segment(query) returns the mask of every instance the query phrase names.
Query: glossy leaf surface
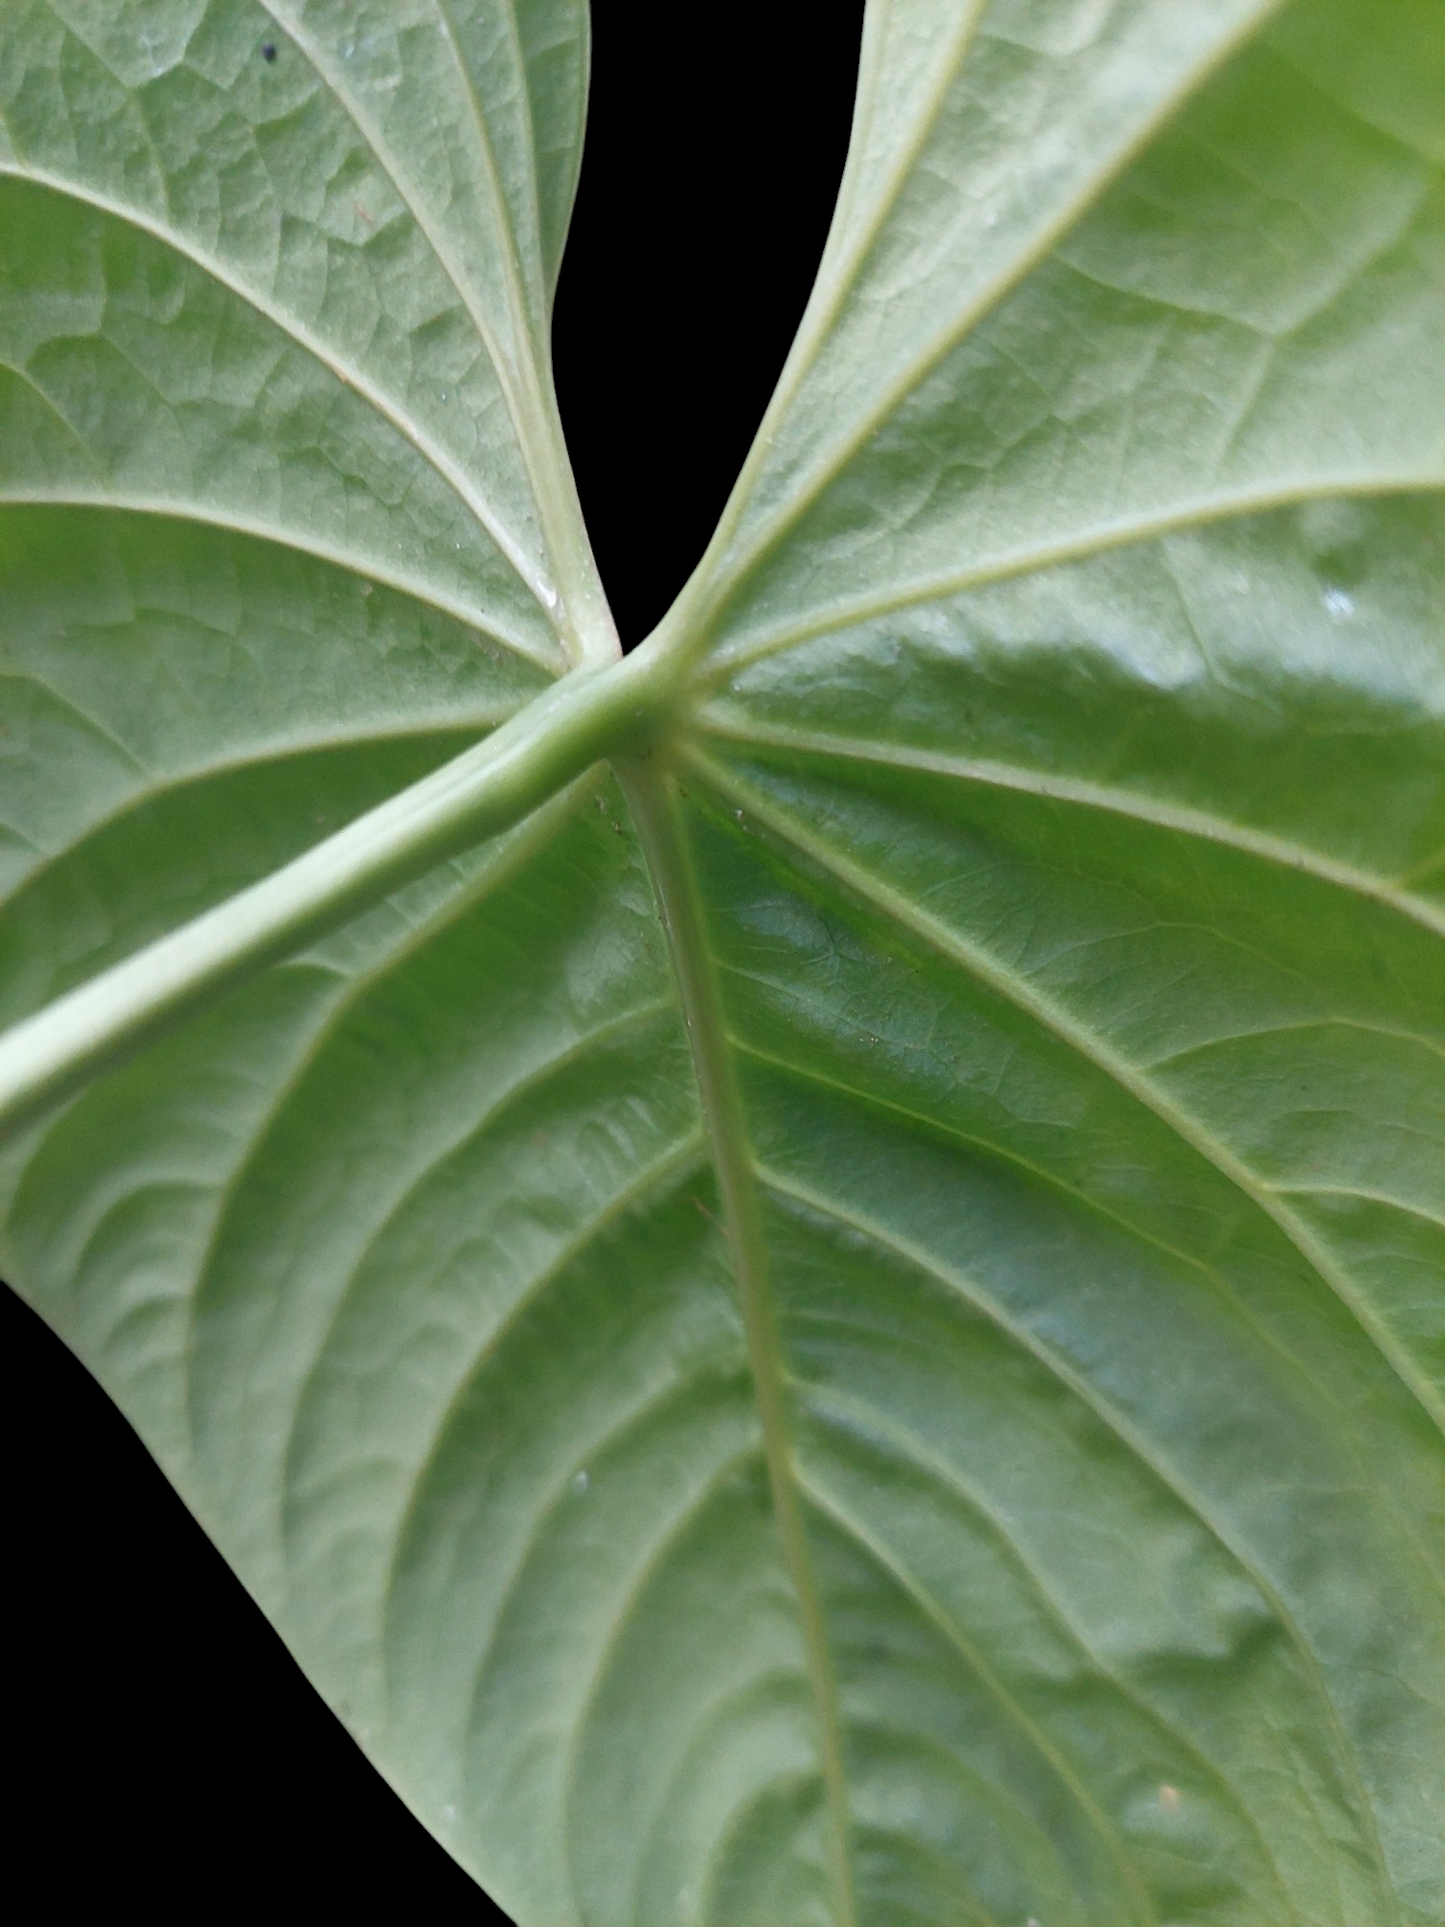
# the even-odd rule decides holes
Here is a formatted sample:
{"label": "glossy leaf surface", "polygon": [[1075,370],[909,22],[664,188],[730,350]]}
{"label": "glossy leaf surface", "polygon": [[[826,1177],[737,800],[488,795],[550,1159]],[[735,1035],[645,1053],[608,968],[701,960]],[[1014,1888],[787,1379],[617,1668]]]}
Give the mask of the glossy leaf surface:
{"label": "glossy leaf surface", "polygon": [[4,1152],[5,1269],[106,1383],[328,1698],[401,1793],[525,1927],[1416,1926],[1445,1921],[1445,517],[1445,10],[1438,0],[872,0],[849,171],[799,344],[713,547],[659,634],[618,666],[564,464],[544,357],[547,307],[576,167],[586,20],[562,0],[26,2],[0,23],[0,643],[5,656],[0,996],[15,1023],[162,938],[185,963],[192,919],[236,895],[504,724],[533,782],[516,820],[144,1044],[117,1017],[110,1068]]}

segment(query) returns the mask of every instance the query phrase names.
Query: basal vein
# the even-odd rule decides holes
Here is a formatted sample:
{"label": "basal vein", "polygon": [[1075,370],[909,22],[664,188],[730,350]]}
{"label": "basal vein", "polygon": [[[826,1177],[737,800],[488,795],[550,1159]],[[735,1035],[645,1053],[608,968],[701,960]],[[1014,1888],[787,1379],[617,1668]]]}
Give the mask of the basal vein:
{"label": "basal vein", "polygon": [[[974,42],[988,0],[962,0],[956,26],[938,61],[936,73],[917,123],[882,183],[867,220],[839,260],[831,260],[826,248],[815,291],[788,359],[717,535],[723,539],[743,508],[747,486],[763,464],[773,434],[814,365],[867,256],[879,238]],[[839,215],[843,213],[846,182],[839,196]],[[857,141],[864,131],[859,127],[853,137]]]}
{"label": "basal vein", "polygon": [[[514,322],[524,340],[531,339],[530,316],[515,272],[522,253],[511,206],[502,186],[496,153],[475,81],[460,51],[448,0],[433,0],[440,29],[459,79],[475,130],[478,155],[499,230],[511,245],[504,250],[503,271]],[[535,145],[530,136],[530,98],[521,56],[521,46],[513,0],[502,0],[517,64],[518,92],[529,135],[527,150],[534,163],[528,168],[537,234],[540,240],[540,211],[536,200]]]}
{"label": "basal vein", "polygon": [[[502,0],[518,82],[519,110],[525,131],[527,162],[528,200],[536,243],[536,263],[545,288],[546,266],[543,256],[544,241],[537,132],[533,100],[518,10],[518,0]],[[483,118],[476,87],[468,68],[466,75],[466,84],[478,117]],[[437,1],[455,43],[455,34],[451,24],[449,0]]]}
{"label": "basal vein", "polygon": [[[483,188],[496,220],[500,275],[516,346],[510,353],[483,308],[472,277],[454,257],[450,245],[387,141],[319,44],[294,18],[284,16],[275,0],[259,2],[290,35],[351,120],[417,224],[467,312],[491,362],[512,424],[554,572],[562,568],[572,552],[574,531],[557,526],[569,517],[555,497],[552,446],[534,363],[534,334],[530,310],[518,280],[519,252],[512,211],[502,187],[490,132],[474,85],[455,38],[445,0],[430,0],[474,123]],[[573,639],[566,613],[552,586],[530,571],[523,576],[570,655]],[[519,573],[520,552],[506,551]],[[525,94],[525,75],[519,75],[519,85]]]}

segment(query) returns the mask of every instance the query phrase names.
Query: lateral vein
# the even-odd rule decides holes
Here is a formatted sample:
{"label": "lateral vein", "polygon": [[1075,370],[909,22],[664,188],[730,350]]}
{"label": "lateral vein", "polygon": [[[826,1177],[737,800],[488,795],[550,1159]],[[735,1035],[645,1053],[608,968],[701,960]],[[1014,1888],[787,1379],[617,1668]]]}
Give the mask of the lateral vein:
{"label": "lateral vein", "polygon": [[462,624],[555,678],[563,666],[560,657],[546,655],[520,637],[509,633],[484,611],[450,595],[429,582],[383,564],[375,556],[332,545],[271,522],[177,499],[120,494],[102,486],[91,494],[74,487],[44,490],[29,485],[20,493],[0,486],[0,509],[55,509],[142,516],[170,520],[274,545],[306,559],[340,569],[368,583],[390,589]]}
{"label": "lateral vein", "polygon": [[[1394,1890],[1373,1804],[1361,1777],[1356,1749],[1333,1697],[1323,1665],[1293,1607],[1249,1549],[1215,1516],[1208,1498],[1136,1426],[1125,1408],[1097,1389],[1074,1365],[977,1281],[884,1224],[773,1168],[760,1174],[771,1190],[843,1225],[951,1289],[1036,1360],[1062,1386],[1094,1414],[1127,1451],[1195,1518],[1204,1532],[1235,1562],[1271,1608],[1315,1693],[1357,1802],[1357,1817],[1379,1877],[1381,1893],[1393,1895]],[[1397,1906],[1391,1909],[1398,1927],[1404,1927]]]}
{"label": "lateral vein", "polygon": [[988,989],[1017,1008],[1099,1070],[1159,1119],[1178,1139],[1217,1170],[1261,1214],[1271,1220],[1320,1283],[1333,1294],[1440,1433],[1445,1438],[1445,1401],[1356,1287],[1353,1280],[1293,1209],[1156,1081],[1048,995],[837,850],[695,750],[688,759],[709,784],[741,805],[807,860],[830,872],[846,889],[913,933]]}
{"label": "lateral vein", "polygon": [[262,317],[336,379],[366,401],[416,453],[435,472],[468,511],[551,622],[548,589],[528,557],[478,491],[466,471],[355,364],[346,362],[301,322],[180,234],[140,209],[48,171],[0,162],[0,176],[37,186],[86,205],[143,233],[175,252]]}
{"label": "lateral vein", "polygon": [[1127,138],[1030,237],[1025,247],[919,350],[843,437],[798,483],[787,499],[730,566],[721,569],[711,586],[707,608],[715,608],[767,557],[935,368],[1040,265],[1154,137],[1164,130],[1234,53],[1248,42],[1283,5],[1285,0],[1256,0],[1247,18],[1231,31],[1157,103]]}
{"label": "lateral vein", "polygon": [[1414,922],[1436,936],[1445,936],[1445,911],[1401,886],[1398,880],[1364,870],[1275,833],[1253,829],[1200,809],[1112,785],[1037,771],[991,759],[949,755],[843,736],[762,725],[730,726],[726,719],[703,717],[700,725],[707,733],[744,746],[775,747],[807,754],[934,774],[983,787],[1012,791],[1040,800],[1102,811],[1163,831],[1176,832],[1219,845],[1295,871],[1367,899]]}
{"label": "lateral vein", "polygon": [[1201,496],[1156,513],[1096,524],[1062,540],[976,560],[949,574],[906,583],[878,594],[824,607],[812,617],[714,652],[713,681],[818,637],[1030,575],[1203,528],[1318,502],[1384,499],[1394,496],[1433,494],[1445,489],[1445,469],[1396,475],[1323,475],[1295,482],[1278,482],[1225,495]]}

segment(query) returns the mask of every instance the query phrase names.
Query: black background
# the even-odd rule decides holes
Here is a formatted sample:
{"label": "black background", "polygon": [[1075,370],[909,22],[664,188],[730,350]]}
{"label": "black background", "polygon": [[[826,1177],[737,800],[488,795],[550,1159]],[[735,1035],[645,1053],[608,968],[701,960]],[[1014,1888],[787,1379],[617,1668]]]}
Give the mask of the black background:
{"label": "black background", "polygon": [[[68,1352],[8,1292],[0,1291],[6,1526],[7,1890],[45,1896],[34,1917],[140,1909],[159,1924],[223,1914],[287,1920],[309,1906],[366,1921],[394,1910],[417,1920],[502,1920],[365,1763],[200,1533],[126,1425]],[[597,0],[589,145],[555,320],[557,385],[585,512],[625,645],[634,646],[658,620],[704,548],[784,358],[822,245],[846,145],[863,0],[718,8]]]}

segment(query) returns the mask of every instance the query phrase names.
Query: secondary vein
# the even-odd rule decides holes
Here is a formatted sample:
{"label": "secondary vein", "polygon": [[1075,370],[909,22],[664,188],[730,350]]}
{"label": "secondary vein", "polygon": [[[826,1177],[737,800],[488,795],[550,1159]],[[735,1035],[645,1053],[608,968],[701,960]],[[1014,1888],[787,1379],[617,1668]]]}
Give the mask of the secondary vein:
{"label": "secondary vein", "polygon": [[718,682],[756,662],[832,633],[1047,570],[1090,561],[1103,555],[1221,524],[1320,502],[1384,499],[1395,496],[1435,494],[1445,488],[1445,472],[1419,471],[1385,475],[1335,473],[1239,489],[1231,494],[1191,497],[1164,509],[1089,526],[1061,539],[974,559],[948,574],[899,584],[874,594],[823,606],[805,618],[715,650],[711,660],[711,681]]}
{"label": "secondary vein", "polygon": [[[949,1287],[1005,1335],[1036,1359],[1060,1385],[1079,1399],[1158,1482],[1176,1498],[1257,1589],[1274,1614],[1313,1689],[1355,1797],[1357,1817],[1384,1894],[1394,1892],[1373,1803],[1361,1776],[1356,1748],[1335,1703],[1322,1663],[1293,1607],[1249,1549],[1213,1512],[1210,1501],[1147,1435],[1138,1430],[1126,1408],[1097,1389],[1072,1363],[977,1281],[883,1223],[773,1168],[761,1173],[769,1189],[835,1221]],[[1391,1907],[1395,1927],[1405,1927],[1397,1907]]]}
{"label": "secondary vein", "polygon": [[1173,87],[1047,221],[1042,222],[1023,248],[921,347],[875,401],[813,469],[799,479],[786,500],[731,565],[722,568],[712,584],[702,620],[766,559],[935,368],[1040,265],[1155,136],[1166,129],[1231,55],[1244,45],[1283,4],[1285,0],[1257,0],[1244,21],[1222,36],[1218,44]]}
{"label": "secondary vein", "polygon": [[445,483],[502,556],[551,622],[546,586],[522,548],[476,488],[468,473],[376,384],[360,367],[343,359],[294,314],[288,312],[175,229],[138,208],[61,175],[33,167],[0,163],[0,177],[18,180],[84,204],[145,234],[174,252],[258,314],[341,383],[363,398]]}
{"label": "secondary vein", "polygon": [[326,543],[310,532],[299,534],[295,528],[182,500],[120,493],[103,487],[90,494],[73,487],[46,489],[25,485],[22,493],[0,485],[0,509],[71,509],[167,519],[275,545],[304,558],[340,569],[368,583],[390,589],[461,623],[554,677],[564,665],[558,658],[546,655],[519,636],[512,634],[484,610],[407,571],[387,566],[374,554]]}
{"label": "secondary vein", "polygon": [[688,759],[716,792],[732,799],[806,859],[831,873],[852,895],[872,905],[1033,1020],[1097,1068],[1154,1115],[1183,1143],[1217,1170],[1258,1211],[1272,1221],[1320,1283],[1335,1296],[1439,1432],[1445,1438],[1445,1402],[1414,1359],[1357,1288],[1354,1281],[1294,1210],[1163,1086],[1047,994],[842,853],[697,751]]}
{"label": "secondary vein", "polygon": [[715,715],[700,719],[704,732],[745,746],[782,748],[791,752],[928,773],[989,788],[1013,791],[1042,800],[1106,812],[1166,832],[1175,832],[1226,847],[1311,877],[1369,900],[1416,923],[1435,936],[1445,936],[1445,910],[1403,888],[1399,879],[1369,872],[1272,831],[1256,829],[1202,809],[1144,792],[989,759],[947,754],[853,737],[755,723],[751,718],[740,724]]}

